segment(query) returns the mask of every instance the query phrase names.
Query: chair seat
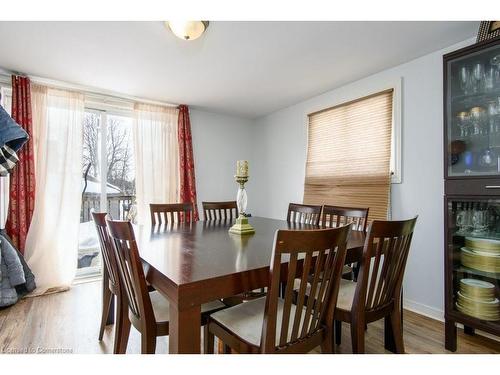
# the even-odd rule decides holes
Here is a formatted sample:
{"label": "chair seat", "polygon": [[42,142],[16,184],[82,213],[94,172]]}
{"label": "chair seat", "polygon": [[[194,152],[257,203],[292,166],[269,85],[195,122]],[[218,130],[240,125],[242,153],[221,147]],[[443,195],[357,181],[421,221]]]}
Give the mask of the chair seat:
{"label": "chair seat", "polygon": [[[158,323],[163,322],[169,321],[169,301],[158,292],[156,291],[150,293],[150,296],[155,318]],[[204,314],[216,311],[226,307],[221,301],[217,300],[201,305],[201,313]]]}
{"label": "chair seat", "polygon": [[352,306],[355,292],[356,291],[357,283],[353,281],[341,279],[339,289],[339,291],[336,308],[347,311],[351,311]]}
{"label": "chair seat", "polygon": [[[353,271],[352,267],[345,265],[344,264],[342,271],[342,275],[346,275],[351,273]],[[300,286],[301,279],[298,278],[294,280],[294,290],[297,291],[299,290]],[[306,295],[309,295],[310,288],[310,284],[308,283],[306,289]],[[309,282],[312,282],[313,278],[313,275],[310,275],[308,281],[309,279]],[[320,276],[320,280],[322,279],[323,275],[323,273],[321,273]]]}
{"label": "chair seat", "polygon": [[[236,335],[242,340],[249,344],[256,346],[260,346],[266,297],[257,299],[253,300],[211,314],[210,318]],[[281,327],[284,303],[284,299],[278,299],[278,310],[277,314],[276,331],[281,333]],[[293,317],[297,306],[292,303],[289,316]],[[289,323],[287,341],[290,341],[293,327]],[[275,341],[278,347],[280,338],[278,333]],[[305,316],[305,306],[302,316],[301,324]],[[302,327],[302,323],[299,328],[299,332]]]}

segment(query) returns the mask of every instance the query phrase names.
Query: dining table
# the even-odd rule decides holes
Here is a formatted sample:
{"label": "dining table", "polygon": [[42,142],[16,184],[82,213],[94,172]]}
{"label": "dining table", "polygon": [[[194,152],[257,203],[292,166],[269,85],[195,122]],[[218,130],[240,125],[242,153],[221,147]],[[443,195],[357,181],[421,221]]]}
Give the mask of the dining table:
{"label": "dining table", "polygon": [[[241,235],[229,233],[229,229],[234,223],[230,221],[218,220],[168,224],[154,226],[148,225],[135,225],[134,230],[147,281],[159,292],[169,300],[169,353],[200,353],[201,345],[201,305],[208,302],[221,299],[268,286],[270,264],[275,235],[278,230],[309,230],[319,228],[312,225],[295,223],[263,217],[249,217],[249,222],[255,229],[255,234]],[[365,232],[351,230],[347,245],[346,265],[361,260],[365,238]],[[392,350],[390,327],[386,323],[386,348]]]}

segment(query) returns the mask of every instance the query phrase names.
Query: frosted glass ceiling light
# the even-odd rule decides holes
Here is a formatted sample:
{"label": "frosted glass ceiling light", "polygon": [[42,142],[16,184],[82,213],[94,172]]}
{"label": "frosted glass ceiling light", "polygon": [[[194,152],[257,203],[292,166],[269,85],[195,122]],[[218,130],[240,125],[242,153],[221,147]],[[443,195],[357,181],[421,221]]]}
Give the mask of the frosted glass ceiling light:
{"label": "frosted glass ceiling light", "polygon": [[208,21],[167,21],[166,24],[175,35],[180,38],[186,40],[194,40],[200,37],[205,31],[208,27],[209,23]]}

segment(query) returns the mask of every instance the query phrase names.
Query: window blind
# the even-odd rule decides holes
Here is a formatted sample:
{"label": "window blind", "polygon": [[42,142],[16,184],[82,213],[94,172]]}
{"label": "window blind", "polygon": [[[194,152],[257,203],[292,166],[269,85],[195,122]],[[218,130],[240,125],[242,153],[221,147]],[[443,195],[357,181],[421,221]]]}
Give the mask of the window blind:
{"label": "window blind", "polygon": [[317,112],[309,115],[308,136],[308,147],[304,193],[304,204],[323,204],[352,207],[369,207],[369,220],[380,219],[387,219],[390,194],[390,170],[393,90],[391,89],[350,102]]}

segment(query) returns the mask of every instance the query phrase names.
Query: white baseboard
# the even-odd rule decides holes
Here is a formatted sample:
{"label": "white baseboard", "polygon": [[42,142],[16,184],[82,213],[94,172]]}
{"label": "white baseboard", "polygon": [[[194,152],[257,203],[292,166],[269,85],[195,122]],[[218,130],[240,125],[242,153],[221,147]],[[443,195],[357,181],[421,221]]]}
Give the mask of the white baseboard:
{"label": "white baseboard", "polygon": [[444,322],[444,311],[421,303],[406,299],[403,299],[403,308],[424,316],[443,322]]}
{"label": "white baseboard", "polygon": [[[403,303],[403,308],[405,309],[438,321],[444,322],[444,311],[433,307],[410,300],[404,298]],[[496,341],[500,341],[500,337],[478,330],[476,330],[476,333],[482,336],[492,339]],[[463,325],[457,322],[457,327],[463,329]]]}

